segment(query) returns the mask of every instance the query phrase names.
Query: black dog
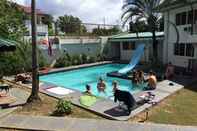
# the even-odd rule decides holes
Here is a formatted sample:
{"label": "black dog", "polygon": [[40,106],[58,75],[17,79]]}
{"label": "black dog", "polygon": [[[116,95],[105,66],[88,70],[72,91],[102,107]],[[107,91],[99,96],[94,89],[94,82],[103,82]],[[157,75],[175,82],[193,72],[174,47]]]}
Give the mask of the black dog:
{"label": "black dog", "polygon": [[130,93],[126,91],[116,90],[114,94],[114,102],[118,101],[117,100],[121,102],[125,102],[123,103],[127,106],[129,114],[130,114],[132,108],[136,106],[136,102],[134,98]]}
{"label": "black dog", "polygon": [[4,89],[7,94],[9,91],[9,86],[7,85],[0,85],[0,91],[2,92]]}

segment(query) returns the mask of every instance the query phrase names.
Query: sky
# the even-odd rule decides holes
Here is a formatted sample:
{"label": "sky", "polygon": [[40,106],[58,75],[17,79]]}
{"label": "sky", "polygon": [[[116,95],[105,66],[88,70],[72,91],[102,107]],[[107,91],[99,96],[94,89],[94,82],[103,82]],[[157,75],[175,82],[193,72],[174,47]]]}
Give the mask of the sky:
{"label": "sky", "polygon": [[[104,20],[106,24],[120,24],[120,19],[122,11],[121,8],[122,4],[122,0],[37,0],[37,8],[42,10],[43,11],[52,15],[56,18],[65,14],[70,15],[76,16],[80,18],[83,22],[88,23],[104,23]],[[31,1],[32,0],[11,0],[13,1],[23,5],[30,5]]]}

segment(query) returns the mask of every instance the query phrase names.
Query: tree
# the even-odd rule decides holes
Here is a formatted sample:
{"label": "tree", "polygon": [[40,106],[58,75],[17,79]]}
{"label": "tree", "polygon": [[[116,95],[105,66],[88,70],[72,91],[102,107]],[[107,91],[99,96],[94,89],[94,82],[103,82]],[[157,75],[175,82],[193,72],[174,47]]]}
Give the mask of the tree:
{"label": "tree", "polygon": [[[16,50],[14,52],[4,53],[0,53],[0,73],[1,71],[3,75],[15,75],[19,73],[30,72],[32,69],[31,64],[32,66],[32,58],[31,60],[32,52],[32,45],[29,43],[24,42],[20,41],[19,40],[16,44]],[[38,50],[39,52],[38,58],[39,62],[39,67],[43,67],[47,65],[47,64],[40,50]]]}
{"label": "tree", "polygon": [[61,31],[67,34],[76,34],[76,33],[78,34],[87,32],[86,28],[84,28],[86,27],[82,25],[82,21],[77,17],[75,17],[71,15],[63,15],[65,16],[60,16],[57,21],[57,24]]}
{"label": "tree", "polygon": [[130,26],[130,31],[131,33],[142,32],[148,32],[149,30],[148,31],[148,26],[144,21],[140,21],[137,23],[133,23],[131,22],[129,26]]}
{"label": "tree", "polygon": [[113,27],[108,29],[104,28],[101,28],[97,27],[99,28],[95,28],[92,30],[92,34],[95,35],[102,36],[113,35],[117,34],[121,32],[119,28],[115,26]]}
{"label": "tree", "polygon": [[46,14],[44,18],[43,16],[42,22],[43,24],[48,25],[49,35],[54,35],[55,31],[54,33],[53,27],[53,23],[55,23],[54,20],[53,16],[49,14]]}
{"label": "tree", "polygon": [[126,0],[126,1],[122,8],[123,8],[124,12],[122,15],[122,20],[124,21],[123,25],[129,21],[129,22],[138,23],[139,21],[143,21],[147,24],[149,28],[148,30],[152,33],[153,49],[153,57],[154,62],[156,62],[158,58],[157,46],[158,44],[156,38],[156,31],[158,27],[159,20],[161,19],[161,14],[157,13],[155,13],[154,9],[156,8],[161,1],[162,0]]}
{"label": "tree", "polygon": [[31,16],[32,32],[32,89],[31,94],[27,101],[27,103],[40,102],[41,100],[39,96],[39,83],[38,68],[37,51],[37,34],[36,25],[37,27],[36,22],[36,14],[35,9],[36,3],[35,1],[37,0],[31,0]]}
{"label": "tree", "polygon": [[25,17],[23,12],[18,8],[17,4],[6,0],[0,0],[0,37],[2,37],[8,39],[17,40],[18,42],[23,35],[26,30],[23,20],[24,16]]}

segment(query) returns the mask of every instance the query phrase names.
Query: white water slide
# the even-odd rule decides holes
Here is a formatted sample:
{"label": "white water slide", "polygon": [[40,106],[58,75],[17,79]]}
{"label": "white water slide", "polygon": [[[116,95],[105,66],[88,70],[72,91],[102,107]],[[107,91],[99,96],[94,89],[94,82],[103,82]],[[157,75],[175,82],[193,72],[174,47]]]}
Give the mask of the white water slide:
{"label": "white water slide", "polygon": [[139,62],[144,52],[145,45],[144,44],[140,44],[134,52],[132,56],[132,58],[129,64],[123,68],[118,71],[118,73],[124,74],[134,69],[134,68]]}

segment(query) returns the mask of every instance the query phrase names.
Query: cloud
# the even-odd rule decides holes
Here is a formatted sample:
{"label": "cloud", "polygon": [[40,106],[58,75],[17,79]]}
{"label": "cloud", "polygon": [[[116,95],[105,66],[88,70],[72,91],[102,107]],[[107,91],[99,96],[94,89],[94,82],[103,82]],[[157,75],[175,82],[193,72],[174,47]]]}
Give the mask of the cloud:
{"label": "cloud", "polygon": [[[53,15],[53,16],[57,18],[57,17],[65,14],[72,15],[79,17],[83,22],[90,23],[103,23],[105,17],[105,22],[108,24],[117,24],[117,21],[120,21],[121,12],[122,0],[37,0],[37,8],[41,9],[46,12]],[[14,0],[16,1],[23,4],[30,5],[31,0]]]}

